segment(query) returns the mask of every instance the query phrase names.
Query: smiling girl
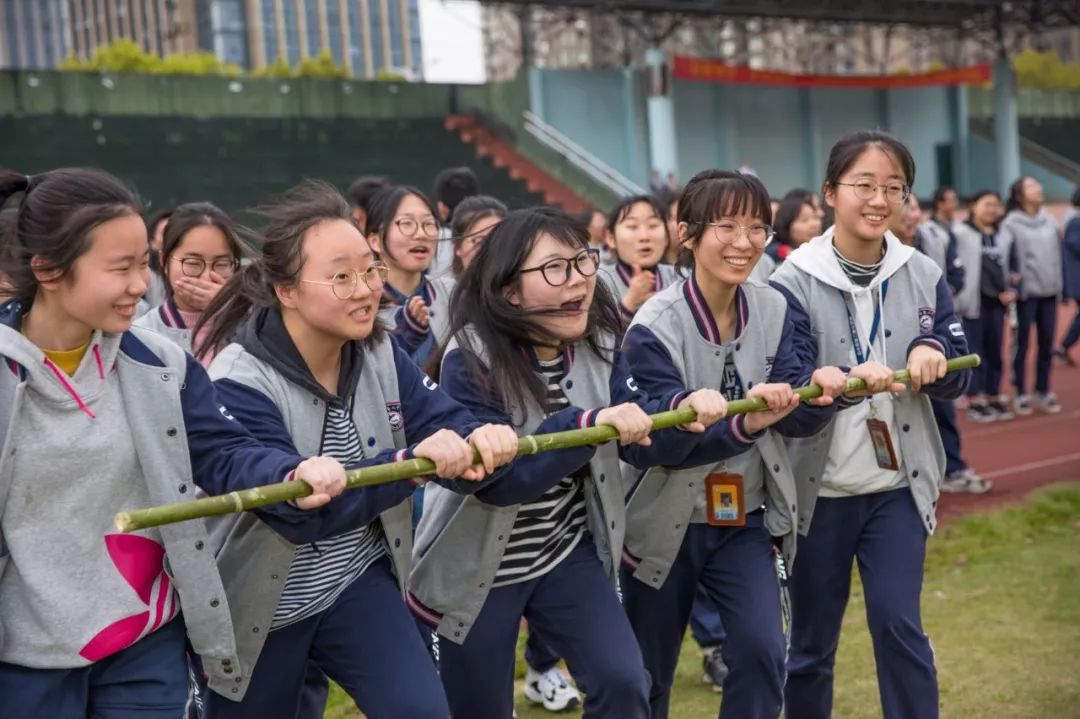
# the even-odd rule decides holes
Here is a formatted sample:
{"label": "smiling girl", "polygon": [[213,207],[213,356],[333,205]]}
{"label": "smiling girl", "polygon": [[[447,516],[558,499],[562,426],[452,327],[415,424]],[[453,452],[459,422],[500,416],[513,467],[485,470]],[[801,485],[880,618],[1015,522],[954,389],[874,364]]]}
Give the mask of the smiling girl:
{"label": "smiling girl", "polygon": [[270,527],[303,527],[320,513],[302,511],[322,506],[344,488],[345,474],[339,462],[321,457],[302,462],[295,450],[268,449],[255,440],[221,404],[203,368],[175,344],[148,330],[130,328],[136,307],[149,282],[147,231],[135,195],[113,176],[77,167],[30,176],[0,172],[0,203],[22,192],[15,219],[6,234],[2,265],[13,299],[0,306],[0,398],[0,430],[5,450],[0,465],[0,683],[4,717],[114,717],[138,706],[140,717],[180,717],[187,699],[186,642],[201,654],[208,671],[242,677],[234,626],[204,524],[187,522],[129,534],[114,533],[113,517],[119,509],[180,502],[201,489],[211,494],[301,477],[316,490],[293,505],[269,505],[256,511]]}
{"label": "smiling girl", "polygon": [[[782,437],[804,437],[819,431],[833,415],[832,401],[845,387],[844,373],[834,367],[818,368],[797,354],[795,347],[813,340],[797,332],[783,295],[772,288],[746,282],[771,236],[769,195],[757,177],[712,169],[698,174],[687,185],[680,200],[678,226],[688,276],[644,303],[627,332],[622,349],[643,391],[651,397],[682,397],[697,389],[719,398],[720,404],[745,397],[765,399],[771,411],[738,416],[699,434],[684,432],[668,443],[664,465],[634,476],[628,493],[627,530],[621,583],[625,605],[652,678],[652,719],[666,718],[679,651],[698,586],[717,609],[726,634],[721,653],[730,670],[724,680],[720,717],[776,719],[781,709],[785,651],[780,600],[773,555],[774,538],[782,544],[789,568],[795,556],[797,489]],[[800,408],[791,387],[814,383],[823,387],[826,395]]]}
{"label": "smiling girl", "polygon": [[[785,704],[788,719],[829,717],[832,709],[833,667],[842,619],[849,595],[853,561],[858,560],[876,662],[883,713],[887,719],[938,717],[938,690],[932,647],[921,626],[920,600],[927,535],[935,529],[935,511],[946,460],[928,396],[953,400],[965,389],[970,371],[946,374],[946,359],[964,354],[968,348],[942,268],[888,231],[908,197],[916,169],[908,147],[887,133],[865,130],[841,138],[831,150],[825,175],[824,198],[835,211],[835,226],[792,253],[773,276],[773,284],[786,295],[793,318],[814,341],[796,347],[806,362],[853,367],[849,375],[863,379],[874,396],[838,414],[820,433],[788,445],[800,492],[798,500],[799,562],[791,578],[792,622]],[[892,364],[904,364],[911,373],[911,393],[893,381]]]}
{"label": "smiling girl", "polygon": [[[442,481],[456,491],[476,491],[477,482],[516,454],[516,435],[511,428],[482,425],[467,410],[440,390],[376,324],[378,306],[387,272],[352,221],[348,204],[329,184],[309,182],[267,210],[261,254],[226,286],[206,313],[212,327],[208,347],[233,338],[214,361],[210,372],[238,419],[269,447],[315,449],[354,468],[417,456],[432,460]],[[402,480],[351,491],[321,517],[320,526],[277,539],[258,518],[248,515],[220,522],[214,532],[222,546],[217,553],[241,638],[239,646],[244,681],[211,675],[206,717],[278,716],[282,707],[296,707],[309,660],[341,685],[368,717],[434,717],[448,714],[433,664],[402,600],[398,581],[408,576],[411,545],[410,497],[417,482]],[[480,451],[484,463],[472,466],[473,448]]]}

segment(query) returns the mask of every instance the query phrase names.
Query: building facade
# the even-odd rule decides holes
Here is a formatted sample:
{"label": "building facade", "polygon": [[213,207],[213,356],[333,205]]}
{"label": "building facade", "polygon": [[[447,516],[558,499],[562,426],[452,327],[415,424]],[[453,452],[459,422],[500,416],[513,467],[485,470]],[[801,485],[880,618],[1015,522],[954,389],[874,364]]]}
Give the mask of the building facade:
{"label": "building facade", "polygon": [[294,68],[301,60],[328,51],[335,61],[358,77],[374,77],[384,70],[421,80],[422,68],[419,0],[0,0],[0,67],[54,69],[69,54],[86,59],[98,48],[123,37],[134,41],[146,51],[160,56],[205,49],[227,62],[255,70],[282,59]]}

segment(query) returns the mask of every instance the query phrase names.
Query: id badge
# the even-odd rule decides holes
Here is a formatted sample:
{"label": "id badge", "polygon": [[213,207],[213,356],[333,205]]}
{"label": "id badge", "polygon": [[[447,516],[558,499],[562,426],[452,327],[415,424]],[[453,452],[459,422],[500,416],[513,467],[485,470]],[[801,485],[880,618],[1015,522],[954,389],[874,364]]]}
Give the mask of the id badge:
{"label": "id badge", "polygon": [[707,476],[706,485],[707,523],[713,526],[745,526],[745,513],[743,489],[743,478],[740,474],[726,473],[715,473]]}
{"label": "id badge", "polygon": [[883,469],[890,470],[899,470],[899,465],[887,423],[879,419],[869,418],[866,422],[878,466]]}

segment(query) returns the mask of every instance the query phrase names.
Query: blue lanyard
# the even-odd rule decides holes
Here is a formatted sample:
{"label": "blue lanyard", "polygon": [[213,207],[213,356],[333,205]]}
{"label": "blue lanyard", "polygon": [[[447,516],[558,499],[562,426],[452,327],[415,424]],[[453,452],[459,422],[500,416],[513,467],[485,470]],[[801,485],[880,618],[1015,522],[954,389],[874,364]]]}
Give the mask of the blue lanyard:
{"label": "blue lanyard", "polygon": [[856,324],[846,298],[844,302],[846,312],[854,350],[858,364],[864,363],[872,351],[881,321],[881,309],[885,300],[889,281],[885,280],[881,286],[881,302],[875,304],[874,314],[868,339],[867,355],[864,355]]}

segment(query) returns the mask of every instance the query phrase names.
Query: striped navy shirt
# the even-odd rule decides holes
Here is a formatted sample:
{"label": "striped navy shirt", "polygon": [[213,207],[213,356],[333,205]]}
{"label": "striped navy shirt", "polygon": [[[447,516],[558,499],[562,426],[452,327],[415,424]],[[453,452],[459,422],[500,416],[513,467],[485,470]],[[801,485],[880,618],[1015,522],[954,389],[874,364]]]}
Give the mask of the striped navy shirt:
{"label": "striped navy shirt", "polygon": [[[354,580],[362,574],[372,563],[388,553],[380,522],[376,520],[367,525],[335,536],[326,540],[297,547],[271,627],[272,630],[287,626],[310,617],[328,608]],[[327,407],[320,454],[335,458],[344,464],[364,458],[361,441],[349,406],[334,404]]]}
{"label": "striped navy shirt", "polygon": [[[535,501],[524,503],[520,507],[492,586],[496,587],[527,581],[547,573],[566,557],[583,536],[586,522],[586,509],[583,487],[590,468],[586,465],[572,475],[564,478]],[[541,363],[541,375],[547,386],[547,394],[544,410],[547,417],[571,404],[561,388],[560,382],[565,376],[564,360],[562,356],[555,360]]]}

